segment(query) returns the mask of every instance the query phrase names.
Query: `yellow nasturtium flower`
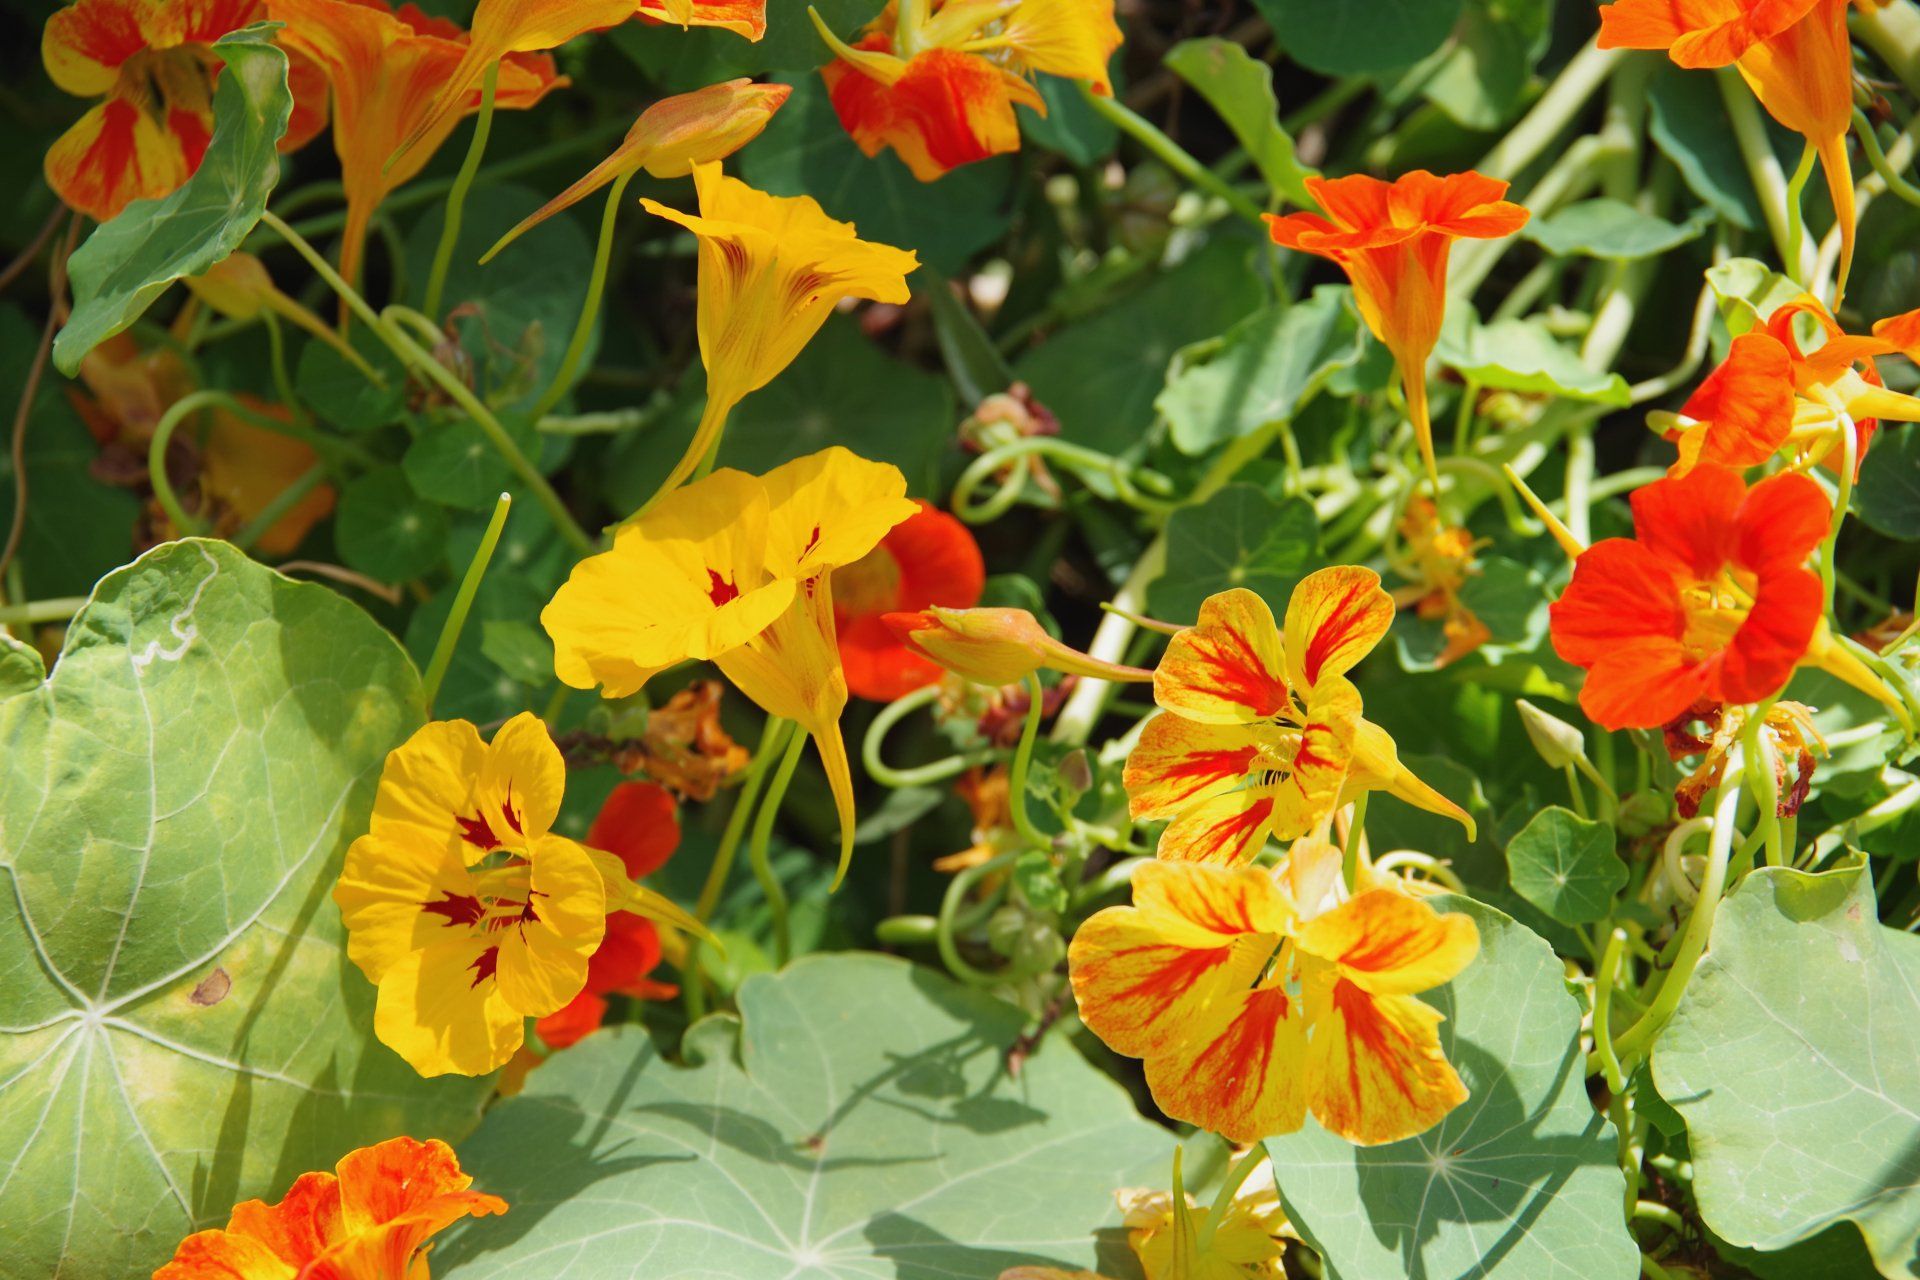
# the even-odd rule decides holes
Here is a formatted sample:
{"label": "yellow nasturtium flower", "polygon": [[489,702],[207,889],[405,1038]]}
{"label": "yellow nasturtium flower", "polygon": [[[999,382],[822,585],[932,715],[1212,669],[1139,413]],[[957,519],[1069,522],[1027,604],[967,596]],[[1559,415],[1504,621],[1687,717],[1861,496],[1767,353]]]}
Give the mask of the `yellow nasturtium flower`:
{"label": "yellow nasturtium flower", "polygon": [[1147,723],[1126,765],[1123,780],[1134,819],[1172,819],[1159,844],[1161,858],[1230,863],[1248,861],[1273,837],[1291,841],[1319,825],[1342,804],[1369,790],[1385,790],[1416,806],[1456,819],[1473,835],[1472,817],[1407,770],[1386,730],[1362,718],[1361,696],[1345,674],[1385,636],[1396,610],[1373,570],[1349,566],[1324,569],[1305,578],[1292,593],[1282,630],[1259,595],[1238,587],[1206,599],[1196,625],[1175,635],[1155,672],[1155,700],[1164,712]]}
{"label": "yellow nasturtium flower", "polygon": [[865,557],[891,528],[918,512],[896,467],[867,461],[837,446],[783,465],[760,477],[725,468],[668,495],[618,532],[613,549],[580,562],[540,616],[555,645],[556,670],[562,682],[579,689],[601,688],[606,697],[630,696],[658,671],[689,660],[713,660],[730,680],[768,713],[793,720],[815,739],[842,825],[841,875],[850,859],[854,821],[851,770],[838,722],[849,696],[836,642],[830,572]]}
{"label": "yellow nasturtium flower", "polygon": [[692,216],[644,198],[642,207],[691,231],[698,237],[697,334],[707,377],[707,405],[690,446],[661,489],[662,494],[681,484],[718,440],[733,405],[777,376],[800,352],[842,300],[852,297],[899,304],[911,297],[905,278],[920,265],[914,253],[859,239],[854,225],[829,218],[813,198],[772,196],[722,174],[718,162],[692,165],[700,212]]}
{"label": "yellow nasturtium flower", "polygon": [[610,910],[627,910],[695,931],[701,927],[666,899],[627,880],[619,859],[551,832],[565,786],[565,763],[541,720],[525,712],[503,726],[488,745],[468,721],[432,721],[388,756],[368,832],[352,843],[333,895],[349,931],[348,954],[378,988],[375,1034],[423,1075],[482,1074],[503,1065],[522,1044],[524,1020],[556,1012],[580,992]]}
{"label": "yellow nasturtium flower", "polygon": [[1142,865],[1133,881],[1134,905],[1104,909],[1080,927],[1069,949],[1071,979],[1083,1022],[1116,1052],[1143,1058],[1148,1086],[1164,1112],[1242,1143],[1300,1129],[1309,1111],[1328,1130],[1362,1146],[1394,1141],[1426,1131],[1468,1095],[1438,1040],[1439,1012],[1414,997],[1459,975],[1478,953],[1478,932],[1465,914],[1439,914],[1423,901],[1390,888],[1368,889],[1312,915],[1292,899],[1280,874],[1262,867],[1155,861]]}

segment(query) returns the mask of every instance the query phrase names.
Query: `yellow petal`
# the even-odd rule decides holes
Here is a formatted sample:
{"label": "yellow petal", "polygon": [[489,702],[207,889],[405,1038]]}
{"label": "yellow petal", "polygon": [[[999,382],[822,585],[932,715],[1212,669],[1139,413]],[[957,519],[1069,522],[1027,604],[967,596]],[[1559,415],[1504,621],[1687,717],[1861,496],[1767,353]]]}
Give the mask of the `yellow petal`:
{"label": "yellow petal", "polygon": [[1223,864],[1250,862],[1264,846],[1273,829],[1275,799],[1270,787],[1247,787],[1210,798],[1183,809],[1163,831],[1156,853],[1163,860]]}
{"label": "yellow petal", "polygon": [[1006,20],[1001,37],[1025,69],[1085,81],[1101,96],[1112,93],[1107,73],[1108,61],[1122,43],[1122,32],[1115,21],[1113,0],[1024,0]]}
{"label": "yellow petal", "polygon": [[[463,720],[429,722],[387,756],[375,800],[370,826],[371,833],[410,850],[458,852],[463,839],[459,819],[465,816],[473,782],[484,766],[487,749],[474,726]],[[477,860],[481,851],[469,850],[467,860]]]}
{"label": "yellow petal", "polygon": [[1296,587],[1290,599],[1285,620],[1285,646],[1289,676],[1296,684],[1308,689],[1331,676],[1342,676],[1385,637],[1396,612],[1391,597],[1381,588],[1379,576],[1370,569],[1354,566],[1337,566],[1312,573]]}
{"label": "yellow petal", "polygon": [[466,937],[407,955],[380,982],[374,1027],[377,1038],[400,1055],[422,1076],[485,1074],[505,1063],[524,1041],[524,1018],[500,996],[496,982],[478,970],[487,949],[484,943]]}
{"label": "yellow petal", "polygon": [[1261,741],[1248,726],[1236,724],[1208,724],[1165,712],[1148,720],[1126,762],[1122,781],[1129,798],[1129,813],[1135,819],[1164,819],[1195,803],[1221,794],[1241,784],[1254,769]]}
{"label": "yellow petal", "polygon": [[1379,726],[1363,719],[1354,726],[1351,747],[1355,768],[1347,790],[1384,790],[1411,805],[1457,821],[1464,827],[1470,842],[1478,838],[1475,820],[1463,809],[1416,776],[1399,761],[1393,739]]}
{"label": "yellow petal", "polygon": [[778,466],[761,478],[767,495],[766,568],[771,575],[811,578],[860,559],[873,549],[891,529],[917,513],[918,505],[905,497],[905,478],[895,466],[869,461],[838,445]]}
{"label": "yellow petal", "polygon": [[1460,974],[1478,954],[1478,932],[1471,918],[1461,913],[1439,913],[1424,901],[1385,887],[1363,892],[1343,904],[1308,921],[1295,935],[1301,950],[1339,967],[1342,974],[1365,991],[1377,994],[1413,994],[1439,986]]}
{"label": "yellow petal", "polygon": [[1428,1130],[1468,1096],[1466,1088],[1444,1054],[1436,1031],[1443,1015],[1411,996],[1372,996],[1353,983],[1336,978],[1321,995],[1316,987],[1309,995],[1313,1032],[1307,1070],[1312,1113],[1326,1129],[1359,1145],[1373,1145],[1401,1140]]}
{"label": "yellow petal", "polygon": [[495,830],[505,844],[545,836],[558,814],[564,794],[566,775],[565,762],[544,721],[527,711],[508,720],[494,735],[474,787],[474,808],[491,822],[497,819],[502,825]]}
{"label": "yellow petal", "polygon": [[456,936],[452,932],[462,904],[472,903],[471,914],[479,912],[473,884],[461,855],[446,845],[396,839],[391,834],[361,836],[348,848],[341,875],[332,892],[348,933],[347,953],[375,984],[406,957]]}
{"label": "yellow petal", "polygon": [[607,911],[606,893],[598,866],[582,847],[564,838],[547,836],[532,849],[529,908],[521,920],[499,931],[496,976],[502,999],[519,1014],[540,1018],[559,1009],[575,997],[585,984],[589,960],[603,938]]}
{"label": "yellow petal", "polygon": [[1209,597],[1202,605],[1197,625],[1177,633],[1157,667],[1154,680],[1155,700],[1163,708],[1191,719],[1212,723],[1240,723],[1273,717],[1288,706],[1288,683],[1284,672],[1281,634],[1265,601],[1252,591],[1236,588]]}

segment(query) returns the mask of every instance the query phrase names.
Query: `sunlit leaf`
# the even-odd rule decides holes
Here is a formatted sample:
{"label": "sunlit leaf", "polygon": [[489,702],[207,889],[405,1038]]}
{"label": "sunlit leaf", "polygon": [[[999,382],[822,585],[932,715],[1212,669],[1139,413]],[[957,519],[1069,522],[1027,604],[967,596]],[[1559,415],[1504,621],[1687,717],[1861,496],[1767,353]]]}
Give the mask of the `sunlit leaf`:
{"label": "sunlit leaf", "polygon": [[1589,924],[1606,918],[1618,891],[1628,883],[1628,869],[1615,850],[1615,833],[1608,824],[1583,819],[1563,807],[1553,806],[1540,811],[1505,847],[1512,887],[1527,901],[1564,924]]}
{"label": "sunlit leaf", "polygon": [[1182,508],[1170,518],[1166,532],[1166,567],[1148,589],[1149,612],[1172,623],[1191,624],[1207,596],[1238,586],[1260,593],[1279,616],[1294,585],[1305,575],[1318,548],[1319,523],[1311,505],[1299,499],[1276,499],[1249,484],[1229,484],[1203,504]]}
{"label": "sunlit leaf", "polygon": [[1241,45],[1216,37],[1186,40],[1164,54],[1164,64],[1198,91],[1224,120],[1255,163],[1274,195],[1304,206],[1315,207],[1302,181],[1318,172],[1298,162],[1293,140],[1278,122],[1279,107],[1272,85],[1272,68],[1252,57]]}

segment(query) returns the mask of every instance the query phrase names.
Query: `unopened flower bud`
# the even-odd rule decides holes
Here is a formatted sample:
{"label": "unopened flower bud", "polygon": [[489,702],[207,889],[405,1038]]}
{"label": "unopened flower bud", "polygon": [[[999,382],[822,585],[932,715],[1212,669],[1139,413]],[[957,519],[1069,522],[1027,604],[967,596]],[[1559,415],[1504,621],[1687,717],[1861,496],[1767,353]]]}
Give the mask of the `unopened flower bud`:
{"label": "unopened flower bud", "polygon": [[1044,667],[1065,673],[1123,682],[1150,682],[1151,671],[1100,661],[1070,647],[1051,636],[1029,611],[1010,608],[951,609],[936,607],[913,613],[884,614],[884,622],[905,647],[967,680],[993,687],[1016,683]]}
{"label": "unopened flower bud", "polygon": [[1585,755],[1584,735],[1578,728],[1542,710],[1525,699],[1517,699],[1516,705],[1527,734],[1535,749],[1551,768],[1561,769],[1571,766]]}

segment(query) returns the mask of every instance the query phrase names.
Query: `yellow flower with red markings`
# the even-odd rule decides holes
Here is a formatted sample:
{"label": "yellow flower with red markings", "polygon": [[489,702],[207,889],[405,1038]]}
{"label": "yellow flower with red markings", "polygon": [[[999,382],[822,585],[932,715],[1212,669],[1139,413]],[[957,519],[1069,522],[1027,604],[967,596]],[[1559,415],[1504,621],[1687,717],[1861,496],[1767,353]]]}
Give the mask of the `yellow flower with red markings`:
{"label": "yellow flower with red markings", "polygon": [[[1173,1191],[1124,1187],[1115,1193],[1130,1246],[1147,1280],[1286,1280],[1283,1259],[1287,1240],[1299,1239],[1280,1202],[1270,1161],[1263,1158],[1236,1189],[1210,1235],[1202,1242],[1195,1221],[1207,1217],[1181,1183],[1179,1154],[1176,1150]],[[1235,1153],[1233,1168],[1246,1158],[1245,1153]]]}
{"label": "yellow flower with red markings", "polygon": [[658,894],[629,882],[619,857],[583,846],[552,832],[565,786],[565,764],[542,721],[526,712],[504,724],[488,745],[468,721],[430,722],[387,757],[368,833],[352,843],[333,895],[349,931],[348,954],[378,988],[375,1034],[423,1075],[486,1073],[506,1062],[522,1042],[524,1018],[553,1014],[581,991],[611,910],[625,910],[699,931],[693,919]]}
{"label": "yellow flower with red markings", "polygon": [[1013,684],[1044,668],[1067,674],[1120,682],[1144,682],[1153,678],[1151,672],[1094,658],[1053,637],[1029,611],[1013,608],[986,607],[962,609],[931,607],[919,611],[884,614],[884,623],[908,652],[934,663],[971,682],[995,688]]}
{"label": "yellow flower with red markings", "polygon": [[172,1259],[154,1272],[154,1280],[295,1280],[299,1277],[329,1277],[338,1280],[426,1280],[425,1249],[429,1238],[463,1218],[505,1213],[508,1204],[496,1196],[469,1190],[472,1179],[461,1171],[455,1152],[442,1141],[398,1137],[350,1152],[335,1165],[335,1173],[307,1172],[296,1179],[282,1200],[271,1206],[258,1199],[235,1205],[226,1228],[196,1232],[180,1243]]}
{"label": "yellow flower with red markings", "polygon": [[1197,624],[1176,634],[1154,674],[1155,700],[1164,713],[1147,722],[1122,775],[1134,819],[1171,819],[1158,846],[1161,858],[1231,863],[1251,860],[1271,837],[1291,841],[1325,821],[1341,803],[1367,790],[1387,790],[1411,804],[1459,820],[1472,836],[1473,819],[1402,766],[1390,735],[1362,717],[1362,698],[1345,674],[1386,635],[1396,608],[1371,569],[1337,566],[1312,574],[1294,589],[1282,629],[1261,597],[1239,587],[1207,598]]}
{"label": "yellow flower with red markings", "polygon": [[692,165],[700,212],[692,216],[643,198],[642,207],[693,232],[698,240],[697,334],[707,378],[707,405],[690,446],[660,489],[664,494],[679,485],[717,443],[731,407],[786,369],[844,298],[858,298],[902,304],[911,296],[905,277],[920,265],[914,253],[859,239],[854,225],[831,219],[811,197],[772,197],[722,173],[718,162]]}
{"label": "yellow flower with red markings", "polygon": [[1478,953],[1478,931],[1464,914],[1440,914],[1418,899],[1388,888],[1366,890],[1317,915],[1304,915],[1272,873],[1263,868],[1155,861],[1142,865],[1133,880],[1134,905],[1103,910],[1080,927],[1069,949],[1071,979],[1083,1022],[1116,1052],[1144,1059],[1148,1087],[1165,1113],[1243,1143],[1299,1129],[1309,1112],[1329,1131],[1366,1146],[1423,1133],[1467,1097],[1467,1091],[1442,1050],[1436,1029],[1443,1016],[1414,995],[1452,980]]}
{"label": "yellow flower with red markings", "polygon": [[576,182],[502,236],[479,260],[484,264],[521,234],[606,186],[643,170],[655,178],[686,176],[695,164],[716,162],[734,153],[758,136],[791,93],[790,85],[759,84],[740,78],[661,100],[643,111],[615,151]]}
{"label": "yellow flower with red markings", "polygon": [[868,157],[891,147],[920,181],[933,181],[956,167],[1019,149],[1020,139],[1016,103],[1045,116],[1047,107],[1032,79],[1038,71],[1085,82],[1098,94],[1111,95],[1106,63],[1122,42],[1112,0],[911,0],[888,6],[851,47],[832,33],[816,11],[808,10],[821,37],[838,56],[821,70],[833,105],[844,128]]}
{"label": "yellow flower with red markings", "polygon": [[770,714],[796,721],[816,742],[842,823],[841,875],[851,855],[854,818],[851,769],[838,723],[849,696],[836,642],[831,571],[863,558],[895,526],[919,510],[905,495],[905,480],[896,467],[867,461],[837,446],[783,465],[761,477],[725,468],[672,493],[620,530],[611,550],[579,562],[540,617],[554,641],[559,679],[577,689],[601,688],[606,697],[630,696],[660,671],[688,660],[714,661],[731,681]]}
{"label": "yellow flower with red markings", "polygon": [[[163,197],[181,186],[198,169],[212,136],[212,94],[221,63],[211,48],[214,41],[263,17],[262,0],[80,0],[54,9],[43,30],[42,59],[49,76],[60,89],[80,97],[100,99],[48,151],[44,165],[47,182],[67,205],[98,220],[110,220],[134,199]],[[308,142],[326,123],[326,91],[314,65],[295,54],[289,58],[288,81],[295,105],[278,149],[286,153]]]}

